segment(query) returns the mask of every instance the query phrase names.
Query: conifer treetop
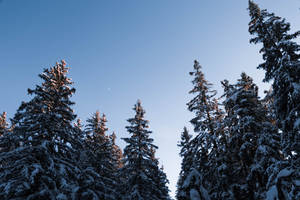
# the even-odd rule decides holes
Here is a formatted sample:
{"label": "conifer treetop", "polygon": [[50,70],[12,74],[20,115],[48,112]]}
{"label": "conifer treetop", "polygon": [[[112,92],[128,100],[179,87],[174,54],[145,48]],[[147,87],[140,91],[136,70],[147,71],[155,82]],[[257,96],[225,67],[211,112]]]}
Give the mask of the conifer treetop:
{"label": "conifer treetop", "polygon": [[0,114],[0,136],[1,136],[5,133],[8,128],[8,124],[6,120],[6,112],[3,112],[1,116]]}

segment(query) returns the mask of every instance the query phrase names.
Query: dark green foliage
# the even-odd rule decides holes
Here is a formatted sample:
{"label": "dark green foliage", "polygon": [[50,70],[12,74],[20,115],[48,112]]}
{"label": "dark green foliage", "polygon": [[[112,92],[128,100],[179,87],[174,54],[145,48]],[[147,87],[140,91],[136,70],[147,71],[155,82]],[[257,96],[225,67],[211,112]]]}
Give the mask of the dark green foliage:
{"label": "dark green foliage", "polygon": [[179,173],[179,178],[177,184],[177,188],[176,197],[178,200],[185,199],[186,195],[186,193],[183,187],[184,181],[189,173],[191,168],[193,165],[193,154],[192,154],[190,141],[192,137],[193,136],[189,134],[187,129],[185,126],[181,135],[181,140],[179,144],[177,146],[181,148],[179,154],[181,158],[182,156],[181,168],[180,175]]}
{"label": "dark green foliage", "polygon": [[128,200],[146,200],[150,199],[157,200],[169,199],[168,190],[166,185],[167,181],[166,177],[164,173],[158,166],[158,162],[154,155],[155,149],[159,148],[153,144],[153,139],[149,137],[152,132],[148,130],[148,121],[144,119],[145,112],[141,105],[140,100],[135,105],[133,109],[135,112],[135,116],[127,120],[131,125],[125,127],[131,136],[130,138],[123,138],[127,145],[124,150],[124,165],[121,171],[121,177],[125,180],[122,189],[123,199]]}
{"label": "dark green foliage", "polygon": [[88,165],[91,165],[100,176],[101,181],[104,186],[105,184],[106,193],[113,196],[117,196],[117,172],[118,168],[116,168],[117,162],[118,162],[113,154],[114,148],[115,148],[110,136],[108,136],[106,132],[108,129],[106,126],[107,119],[104,113],[101,118],[99,111],[96,111],[91,118],[87,120],[86,131],[86,147],[88,154],[87,159],[88,157]]}
{"label": "dark green foliage", "polygon": [[227,168],[228,166],[227,176],[230,177],[227,190],[232,192],[234,198],[245,199],[249,198],[254,199],[258,199],[263,198],[268,179],[265,171],[272,165],[279,161],[279,136],[276,129],[267,116],[267,111],[259,99],[257,86],[253,83],[251,78],[242,72],[241,77],[235,85],[224,84],[225,90],[230,90],[224,103],[227,111],[226,121],[229,129],[228,146],[226,151],[227,157]]}
{"label": "dark green foliage", "polygon": [[[295,39],[300,35],[300,31],[290,34],[290,24],[280,17],[279,17],[272,13],[267,12],[267,10],[260,10],[258,5],[249,0],[249,9],[251,20],[249,24],[249,33],[255,36],[249,41],[252,43],[262,43],[261,51],[264,62],[257,67],[265,70],[265,81],[269,81],[273,80],[272,87],[273,87],[272,96],[274,100],[274,108],[277,124],[282,131],[281,142],[281,146],[284,156],[285,161],[280,166],[285,166],[280,169],[283,171],[293,171],[286,177],[294,183],[288,181],[285,184],[279,183],[279,178],[274,179],[274,184],[276,184],[278,195],[285,198],[300,197],[300,192],[297,192],[297,186],[296,182],[300,177],[300,156],[300,98],[300,45],[296,43]],[[276,171],[280,174],[279,170]]]}
{"label": "dark green foliage", "polygon": [[[260,10],[258,6],[250,0],[249,2],[249,8],[251,20],[249,24],[249,32],[256,37],[250,40],[251,43],[262,43],[263,47],[260,51],[265,62],[264,62],[257,67],[266,70],[265,81],[273,80],[273,93],[275,113],[278,119],[279,128],[281,128],[283,132],[284,144],[284,151],[287,156],[293,157],[292,151],[299,151],[299,137],[300,107],[300,46],[293,40],[300,35],[300,31],[289,35],[290,28],[290,24],[281,18],[272,13],[268,13],[267,10]],[[297,152],[298,156],[300,152]]]}
{"label": "dark green foliage", "polygon": [[0,137],[2,136],[7,132],[8,128],[8,124],[6,120],[6,112],[3,112],[1,116],[0,114]]}
{"label": "dark green foliage", "polygon": [[[193,78],[192,82],[194,86],[192,90],[188,93],[196,95],[187,105],[189,111],[195,113],[195,117],[189,122],[194,126],[194,130],[197,134],[194,138],[190,138],[186,132],[183,133],[181,145],[182,149],[180,154],[183,158],[182,166],[178,183],[178,188],[177,195],[178,199],[191,199],[193,194],[197,196],[197,194],[201,196],[204,195],[206,199],[208,198],[206,194],[208,188],[211,189],[212,187],[215,168],[217,162],[218,150],[218,139],[220,138],[222,127],[219,122],[222,118],[222,113],[218,108],[218,102],[214,97],[217,91],[211,90],[212,83],[211,85],[205,78],[198,61],[194,61],[194,70],[190,74]],[[191,183],[191,182],[196,174],[198,178],[197,184],[201,184],[196,186]]]}
{"label": "dark green foliage", "polygon": [[80,159],[83,148],[82,133],[79,127],[72,126],[72,122],[76,117],[71,107],[74,103],[69,99],[76,90],[70,87],[72,84],[71,80],[66,76],[68,71],[67,64],[63,61],[48,69],[38,76],[43,80],[42,85],[37,85],[35,89],[29,89],[28,93],[34,97],[28,102],[23,102],[19,108],[13,120],[15,126],[12,134],[8,134],[0,140],[1,145],[10,141],[11,147],[0,153],[0,195],[1,199],[115,199],[106,195],[105,186],[101,184],[98,174],[91,167],[81,168]]}

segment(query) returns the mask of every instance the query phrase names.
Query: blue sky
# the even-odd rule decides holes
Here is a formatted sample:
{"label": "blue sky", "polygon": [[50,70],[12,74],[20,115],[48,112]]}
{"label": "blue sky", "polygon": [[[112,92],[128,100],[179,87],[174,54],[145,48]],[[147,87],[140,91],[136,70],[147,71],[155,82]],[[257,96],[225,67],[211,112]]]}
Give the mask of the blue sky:
{"label": "blue sky", "polygon": [[[125,121],[134,115],[132,108],[137,99],[141,99],[143,105],[146,110],[146,117],[150,122],[150,128],[153,132],[152,136],[159,147],[157,153],[170,181],[170,188],[174,194],[181,161],[178,155],[179,150],[176,145],[179,140],[183,125],[192,129],[188,121],[194,116],[187,111],[185,104],[193,97],[187,94],[192,87],[188,73],[192,70],[193,60],[198,59],[208,80],[215,84],[215,88],[221,93],[220,81],[226,78],[232,82],[237,79],[242,71],[248,73],[261,87],[261,91],[268,88],[268,84],[262,84],[263,72],[256,69],[262,58],[258,53],[259,46],[249,45],[247,0],[206,1],[194,0],[183,1],[177,0],[59,0],[3,0],[0,4],[0,81],[1,88],[0,112],[7,111],[9,118],[13,116],[21,101],[30,99],[26,94],[27,88],[32,88],[41,81],[37,76],[43,69],[64,58],[71,68],[70,75],[77,91],[72,99],[76,102],[74,110],[83,121],[97,110],[107,113],[109,132],[115,131],[119,139],[128,135],[124,127],[129,124]],[[292,25],[292,31],[300,30],[300,0],[256,0],[260,6],[286,18]],[[123,148],[125,143],[118,139],[118,144]]]}

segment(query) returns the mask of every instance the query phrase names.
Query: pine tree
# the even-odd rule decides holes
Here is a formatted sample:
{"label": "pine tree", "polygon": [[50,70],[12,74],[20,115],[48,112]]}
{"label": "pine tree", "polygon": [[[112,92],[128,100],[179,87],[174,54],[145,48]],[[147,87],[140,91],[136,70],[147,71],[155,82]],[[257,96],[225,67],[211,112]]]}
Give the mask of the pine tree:
{"label": "pine tree", "polygon": [[213,135],[214,129],[214,125],[212,113],[214,112],[214,102],[213,98],[216,94],[216,90],[210,90],[212,86],[212,84],[208,82],[205,78],[198,61],[194,60],[194,71],[189,74],[194,77],[193,81],[191,82],[194,84],[194,88],[188,93],[197,95],[188,103],[187,102],[188,109],[189,111],[194,112],[196,116],[190,121],[194,127],[194,131],[197,132],[203,131],[208,132]]}
{"label": "pine tree", "polygon": [[6,120],[6,112],[3,112],[1,116],[0,114],[0,137],[2,136],[7,132],[8,128],[8,124]]}
{"label": "pine tree", "polygon": [[[202,184],[197,187],[209,190],[212,188],[213,182],[207,178],[212,176],[214,170],[214,163],[216,162],[217,150],[217,138],[216,136],[217,132],[216,130],[218,126],[216,122],[216,110],[215,110],[217,101],[213,98],[216,94],[216,90],[211,90],[212,84],[208,82],[205,78],[198,61],[194,60],[194,71],[190,72],[190,75],[194,77],[193,82],[194,88],[188,93],[197,95],[188,103],[187,102],[188,110],[195,113],[195,117],[190,121],[194,127],[194,131],[197,133],[196,137],[191,140],[190,145],[192,146],[193,162],[194,169],[198,171],[196,174],[201,174],[203,181],[197,183]],[[192,170],[189,172],[195,174]],[[189,194],[189,190],[185,193]]]}
{"label": "pine tree", "polygon": [[252,43],[262,43],[263,47],[260,51],[263,55],[264,62],[257,67],[266,70],[266,73],[264,81],[268,81],[273,80],[273,92],[276,115],[277,115],[280,128],[283,130],[286,145],[284,150],[288,156],[294,157],[293,156],[292,152],[298,149],[297,146],[297,139],[299,139],[299,131],[298,122],[300,122],[299,112],[300,108],[300,54],[299,52],[300,46],[293,40],[300,35],[300,31],[292,34],[287,34],[290,29],[290,24],[283,19],[279,17],[269,13],[265,10],[261,11],[257,5],[251,1],[249,1],[249,9],[251,18],[251,22],[249,24],[249,31],[251,34],[256,36],[249,41]]}
{"label": "pine tree", "polygon": [[152,195],[155,196],[159,198],[160,199],[166,199],[170,200],[169,194],[169,190],[167,186],[168,183],[169,185],[169,182],[166,175],[163,170],[163,166],[159,167],[159,162],[155,155],[156,151],[157,150],[153,147],[151,147],[151,158],[152,162],[156,165],[153,165],[151,170],[151,174],[153,174],[152,179],[154,183],[154,184],[158,189],[153,191],[157,193]]}
{"label": "pine tree", "polygon": [[[263,47],[260,51],[265,62],[264,62],[257,67],[266,70],[264,82],[273,80],[272,88],[273,86],[274,107],[278,126],[282,131],[282,137],[281,146],[284,153],[286,161],[283,165],[282,173],[277,173],[279,177],[275,178],[274,182],[279,198],[300,198],[300,192],[297,192],[297,181],[300,177],[300,155],[300,96],[300,45],[295,42],[295,39],[300,35],[300,31],[290,34],[290,24],[280,17],[259,8],[256,4],[249,0],[249,11],[251,19],[249,26],[249,33],[256,36],[249,41],[252,43],[262,43]],[[288,174],[283,177],[282,174]],[[288,171],[290,173],[283,173]]]}
{"label": "pine tree", "polygon": [[6,152],[16,148],[16,144],[14,141],[16,140],[15,135],[12,134],[14,128],[13,124],[10,128],[9,125],[7,122],[6,112],[3,112],[0,116],[0,152]]}
{"label": "pine tree", "polygon": [[110,138],[106,133],[108,129],[106,126],[107,119],[104,113],[101,118],[99,110],[95,112],[91,118],[87,119],[86,132],[87,137],[86,139],[87,143],[87,147],[90,151],[89,156],[89,161],[96,171],[96,172],[100,174],[102,184],[105,185],[105,193],[113,196],[117,196],[116,190],[117,186],[117,182],[116,171],[115,166],[117,161],[114,157],[113,152],[114,151],[112,142]]}
{"label": "pine tree", "polygon": [[190,141],[192,137],[193,136],[189,134],[187,129],[185,126],[181,135],[181,140],[179,144],[177,146],[181,148],[179,154],[182,159],[181,166],[181,170],[179,176],[179,178],[177,184],[176,198],[179,200],[185,200],[187,195],[183,188],[184,181],[193,165],[193,154],[191,150],[191,146]]}
{"label": "pine tree", "polygon": [[204,177],[200,174],[198,170],[194,168],[191,168],[189,173],[183,183],[182,188],[185,192],[185,196],[180,197],[183,199],[196,200],[209,200],[211,199],[209,194],[206,188],[203,187],[204,183]]}
{"label": "pine tree", "polygon": [[96,156],[97,157],[96,162],[98,166],[99,172],[110,171],[112,167],[111,164],[110,160],[111,156],[111,150],[112,152],[110,141],[108,135],[106,135],[107,128],[106,125],[107,119],[106,121],[106,117],[103,113],[103,115],[101,118],[99,111],[96,111],[91,118],[87,120],[86,130],[85,130],[87,137],[87,142],[89,145],[92,151]]}
{"label": "pine tree", "polygon": [[114,131],[110,136],[110,138],[112,145],[112,161],[114,164],[115,171],[117,171],[121,168],[123,167],[123,161],[122,163],[123,155],[122,150],[120,148],[116,143],[116,135]]}
{"label": "pine tree", "polygon": [[13,119],[15,125],[12,142],[16,147],[0,154],[0,198],[3,199],[92,199],[103,199],[103,194],[98,181],[99,175],[92,170],[81,169],[78,163],[79,157],[79,153],[82,148],[82,142],[72,124],[76,116],[71,107],[74,103],[70,99],[76,89],[69,87],[73,84],[67,76],[68,69],[65,62],[63,61],[48,69],[45,69],[43,73],[39,75],[43,82],[34,89],[28,89],[28,93],[34,97],[29,101],[22,103]]}
{"label": "pine tree", "polygon": [[122,138],[127,144],[124,150],[124,165],[121,171],[121,176],[126,180],[122,187],[122,192],[124,195],[124,199],[129,200],[158,200],[169,199],[168,190],[166,185],[167,181],[165,176],[163,172],[159,169],[158,165],[158,161],[154,157],[153,150],[159,148],[153,144],[153,139],[149,137],[152,132],[148,130],[148,121],[144,119],[145,112],[141,105],[139,100],[135,105],[133,109],[136,113],[134,117],[127,120],[131,125],[125,127],[131,136],[130,138]]}
{"label": "pine tree", "polygon": [[269,171],[270,167],[276,165],[280,158],[279,157],[278,132],[267,116],[265,107],[263,105],[258,96],[258,87],[253,83],[252,79],[243,72],[236,85],[230,85],[224,81],[226,96],[224,103],[227,113],[226,120],[229,132],[227,148],[226,152],[227,156],[226,168],[227,168],[226,177],[230,178],[227,182],[227,193],[232,194],[230,198],[241,199],[260,199],[264,198],[266,187],[268,181]]}

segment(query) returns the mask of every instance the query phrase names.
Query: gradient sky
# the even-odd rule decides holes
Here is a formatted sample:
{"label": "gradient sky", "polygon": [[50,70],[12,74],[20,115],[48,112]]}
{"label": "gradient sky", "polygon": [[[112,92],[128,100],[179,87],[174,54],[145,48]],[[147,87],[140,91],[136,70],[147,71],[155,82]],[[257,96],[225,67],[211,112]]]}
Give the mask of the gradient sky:
{"label": "gradient sky", "polygon": [[[264,73],[255,67],[261,62],[261,57],[258,53],[259,46],[249,44],[247,0],[184,0],[38,0],[2,0],[0,4],[0,83],[1,87],[0,112],[7,111],[9,118],[13,116],[21,101],[29,99],[26,92],[28,88],[34,88],[40,81],[37,76],[44,69],[64,58],[71,68],[70,75],[77,91],[72,100],[76,102],[74,110],[84,122],[97,109],[107,115],[109,132],[116,131],[119,145],[123,148],[125,144],[120,138],[129,136],[126,131],[127,119],[134,116],[132,108],[139,98],[146,111],[146,117],[150,122],[150,128],[153,132],[154,143],[159,146],[157,153],[170,181],[171,194],[174,195],[176,183],[180,168],[179,150],[177,146],[183,126],[187,126],[192,131],[189,121],[193,115],[186,110],[186,103],[193,97],[187,93],[192,88],[191,79],[188,74],[192,69],[194,59],[198,59],[208,80],[214,84],[216,89],[221,93],[220,80],[227,79],[233,83],[243,70],[251,76],[261,88],[261,93],[270,86],[261,83]],[[260,6],[276,13],[291,22],[293,31],[300,30],[300,0],[256,0]]]}

